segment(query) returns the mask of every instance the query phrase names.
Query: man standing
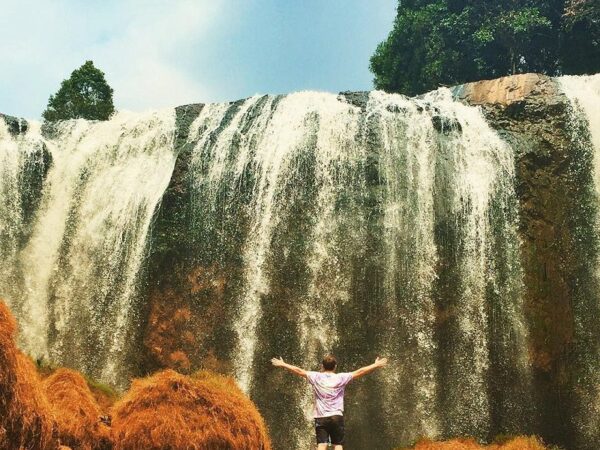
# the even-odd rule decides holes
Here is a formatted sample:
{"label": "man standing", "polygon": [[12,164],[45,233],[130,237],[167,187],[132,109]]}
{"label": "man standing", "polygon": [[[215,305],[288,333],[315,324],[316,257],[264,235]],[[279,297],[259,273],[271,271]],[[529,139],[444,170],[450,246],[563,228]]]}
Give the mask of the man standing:
{"label": "man standing", "polygon": [[307,371],[298,367],[285,363],[282,358],[273,358],[271,361],[274,366],[284,368],[297,375],[306,378],[312,386],[315,398],[314,415],[318,450],[326,450],[329,441],[334,445],[335,450],[342,450],[344,441],[344,420],[343,416],[344,406],[344,396],[345,386],[351,381],[367,374],[387,364],[387,358],[376,358],[376,362],[349,373],[335,373],[337,362],[333,355],[328,355],[323,358],[321,372]]}

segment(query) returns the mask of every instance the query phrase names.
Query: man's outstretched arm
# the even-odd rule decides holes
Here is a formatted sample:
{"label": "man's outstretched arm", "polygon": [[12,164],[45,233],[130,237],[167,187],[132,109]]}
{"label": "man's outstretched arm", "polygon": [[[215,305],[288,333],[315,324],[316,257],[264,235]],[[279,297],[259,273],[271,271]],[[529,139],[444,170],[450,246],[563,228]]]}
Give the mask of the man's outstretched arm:
{"label": "man's outstretched arm", "polygon": [[372,372],[380,367],[384,367],[387,363],[387,358],[381,358],[377,357],[374,363],[370,365],[363,367],[352,372],[352,378],[355,379],[363,376]]}
{"label": "man's outstretched arm", "polygon": [[276,367],[281,367],[293,373],[302,377],[307,377],[307,371],[298,367],[292,365],[284,362],[282,358],[280,356],[279,360],[278,358],[274,358],[271,360],[272,364]]}

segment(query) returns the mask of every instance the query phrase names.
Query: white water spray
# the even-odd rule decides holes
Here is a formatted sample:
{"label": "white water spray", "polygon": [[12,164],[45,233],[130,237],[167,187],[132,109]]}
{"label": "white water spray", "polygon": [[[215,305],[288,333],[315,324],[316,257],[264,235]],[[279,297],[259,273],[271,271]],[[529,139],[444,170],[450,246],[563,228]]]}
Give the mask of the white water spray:
{"label": "white water spray", "polygon": [[[514,385],[527,385],[529,375],[521,301],[522,275],[519,268],[516,234],[513,153],[487,124],[480,110],[454,101],[448,90],[441,90],[418,100],[373,91],[362,108],[332,94],[305,92],[282,97],[256,97],[231,105],[207,105],[192,125],[190,139],[195,145],[192,167],[203,225],[217,227],[232,214],[247,218],[242,247],[241,287],[235,300],[237,311],[232,327],[237,337],[233,359],[236,378],[246,392],[260,395],[260,380],[254,380],[257,361],[272,355],[261,354],[259,335],[266,301],[279,301],[271,295],[279,257],[287,258],[290,243],[273,243],[291,219],[290,210],[300,188],[311,198],[311,217],[304,217],[305,237],[303,261],[307,276],[305,289],[290,285],[297,294],[295,323],[301,360],[295,362],[311,369],[323,354],[344,346],[339,337],[348,325],[340,322],[338,315],[354,297],[357,255],[365,251],[366,240],[381,237],[381,247],[376,247],[375,270],[383,270],[383,300],[376,293],[369,302],[375,308],[381,300],[385,318],[378,340],[379,352],[391,355],[392,367],[386,372],[382,400],[390,415],[387,432],[398,435],[393,428],[400,422],[408,424],[398,438],[406,443],[422,435],[440,436],[443,427],[455,433],[471,431],[485,434],[490,422],[487,382],[489,367],[488,291],[494,284],[504,304],[495,312],[505,318],[507,339],[521,342],[520,353],[509,358],[516,365]],[[437,333],[439,301],[434,292],[438,262],[435,223],[444,221],[456,224],[461,245],[456,269],[459,295],[448,309],[456,326],[448,356],[447,386],[439,386]],[[492,259],[491,202],[512,211],[508,217],[496,217],[507,241],[505,257],[515,269],[509,286],[503,285]],[[447,422],[443,426],[437,409],[442,389],[452,400]],[[302,427],[294,436],[296,449],[308,446],[310,435]],[[303,410],[310,415],[311,396],[309,390],[298,395]],[[249,196],[235,212],[222,202],[242,196]],[[240,187],[250,174],[252,182],[242,192]],[[381,236],[369,237],[368,228]]]}
{"label": "white water spray", "polygon": [[[83,370],[109,382],[123,380],[121,370],[130,329],[138,275],[142,264],[150,221],[170,178],[175,160],[173,145],[174,127],[174,110],[141,114],[120,113],[108,122],[72,121],[61,123],[52,139],[42,138],[36,125],[22,138],[44,143],[52,154],[53,162],[47,178],[31,236],[19,255],[23,288],[19,298],[14,299],[21,326],[20,341],[23,349],[35,357],[47,357]],[[4,136],[3,148],[10,147],[14,139]]]}
{"label": "white water spray", "polygon": [[[576,404],[577,412],[572,419],[579,431],[577,445],[581,448],[588,448],[600,438],[599,432],[600,426],[600,373],[598,369],[598,361],[600,357],[600,344],[597,339],[596,331],[598,327],[598,303],[592,304],[578,305],[575,309],[576,336],[585,344],[586,348],[584,354],[579,355],[578,368],[579,374],[575,394],[578,398]],[[593,178],[596,197],[596,204],[600,206],[600,74],[592,76],[565,76],[558,78],[559,84],[573,106],[573,123],[585,121],[585,129],[583,133],[574,132],[573,139],[579,146],[591,139],[593,158]],[[600,260],[595,261],[596,269],[596,283],[600,282]],[[596,233],[600,237],[600,216],[597,211],[596,224]],[[597,303],[597,292],[593,294]]]}

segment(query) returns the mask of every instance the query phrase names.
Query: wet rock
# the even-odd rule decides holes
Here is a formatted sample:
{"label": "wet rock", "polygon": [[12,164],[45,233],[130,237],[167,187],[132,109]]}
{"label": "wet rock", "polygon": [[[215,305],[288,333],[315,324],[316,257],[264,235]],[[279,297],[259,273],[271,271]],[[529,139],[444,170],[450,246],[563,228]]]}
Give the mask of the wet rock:
{"label": "wet rock", "polygon": [[172,278],[177,281],[170,286],[153,290],[150,299],[150,312],[144,336],[144,345],[147,351],[150,365],[157,368],[170,368],[183,372],[200,367],[221,372],[228,372],[229,365],[215,356],[220,350],[212,346],[211,339],[223,323],[230,318],[225,314],[227,310],[225,291],[227,281],[223,272],[216,266],[210,267],[197,267],[188,272],[180,271],[172,272]]}
{"label": "wet rock", "polygon": [[359,108],[364,111],[366,108],[368,101],[370,92],[366,91],[362,91],[356,92],[345,91],[340,93],[338,97],[339,98]]}
{"label": "wet rock", "polygon": [[9,131],[13,136],[17,136],[17,135],[26,133],[28,126],[28,122],[24,119],[11,116],[0,113],[0,117],[4,120],[8,127]]}
{"label": "wet rock", "polygon": [[25,160],[24,169],[21,174],[22,178],[22,184],[30,188],[21,190],[21,203],[24,219],[26,223],[31,222],[40,202],[45,179],[52,165],[52,155],[45,144],[41,141],[40,145],[27,155],[27,159]]}
{"label": "wet rock", "polygon": [[462,133],[462,127],[459,121],[455,119],[446,117],[439,115],[435,115],[431,117],[431,118],[434,129],[440,133],[446,135],[456,132],[457,133]]}
{"label": "wet rock", "polygon": [[534,382],[540,401],[541,434],[550,442],[570,444],[576,426],[563,417],[571,417],[577,374],[571,355],[577,351],[576,308],[577,303],[593,297],[592,292],[577,287],[569,280],[578,280],[583,285],[591,286],[589,270],[584,262],[590,259],[589,249],[593,249],[593,204],[590,181],[592,158],[589,148],[579,145],[573,137],[573,118],[569,101],[560,91],[555,80],[539,74],[526,74],[457,86],[453,91],[457,98],[469,104],[480,106],[488,121],[515,151],[516,189],[520,205],[519,229],[522,242],[522,262],[524,270],[525,306],[530,334],[530,359],[534,368]]}

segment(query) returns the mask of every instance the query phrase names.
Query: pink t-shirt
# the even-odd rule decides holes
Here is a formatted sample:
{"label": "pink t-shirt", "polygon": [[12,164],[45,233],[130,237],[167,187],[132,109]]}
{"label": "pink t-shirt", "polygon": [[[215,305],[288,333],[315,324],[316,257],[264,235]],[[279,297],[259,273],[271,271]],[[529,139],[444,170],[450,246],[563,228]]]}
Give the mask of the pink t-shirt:
{"label": "pink t-shirt", "polygon": [[308,371],[307,378],[313,389],[315,397],[314,418],[327,417],[338,415],[343,415],[344,407],[344,395],[345,387],[352,379],[352,373],[338,373],[316,372]]}

